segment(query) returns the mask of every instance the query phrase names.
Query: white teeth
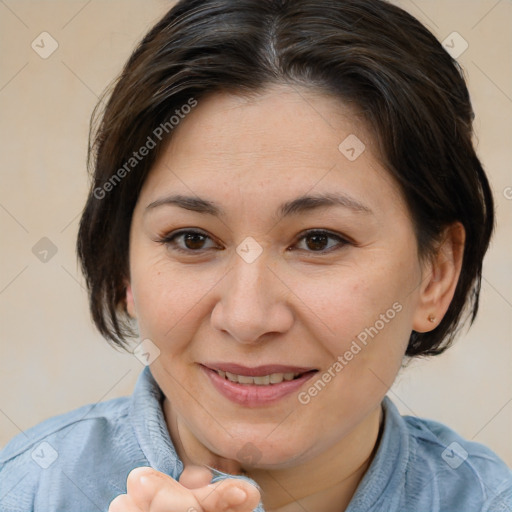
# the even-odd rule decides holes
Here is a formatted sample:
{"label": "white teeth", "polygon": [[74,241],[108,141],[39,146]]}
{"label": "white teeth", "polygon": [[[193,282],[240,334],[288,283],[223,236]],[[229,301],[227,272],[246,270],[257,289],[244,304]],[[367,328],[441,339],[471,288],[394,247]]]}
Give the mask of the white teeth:
{"label": "white teeth", "polygon": [[269,375],[265,375],[267,376],[263,376],[253,377],[252,379],[256,385],[267,385],[271,383],[271,376]]}
{"label": "white teeth", "polygon": [[270,375],[270,383],[273,384],[282,382],[283,378],[283,374],[279,374],[275,373]]}
{"label": "white teeth", "polygon": [[254,382],[254,378],[249,376],[245,376],[239,375],[238,378],[238,382],[242,384],[253,384]]}
{"label": "white teeth", "polygon": [[227,371],[225,376],[226,376],[228,380],[235,382],[238,382],[238,376]]}
{"label": "white teeth", "polygon": [[220,376],[232,382],[250,385],[258,385],[262,386],[265,385],[278,384],[284,381],[290,381],[300,375],[300,373],[275,373],[268,375],[251,377],[253,376],[246,376],[233,374],[229,372],[225,372],[221,370],[215,370]]}

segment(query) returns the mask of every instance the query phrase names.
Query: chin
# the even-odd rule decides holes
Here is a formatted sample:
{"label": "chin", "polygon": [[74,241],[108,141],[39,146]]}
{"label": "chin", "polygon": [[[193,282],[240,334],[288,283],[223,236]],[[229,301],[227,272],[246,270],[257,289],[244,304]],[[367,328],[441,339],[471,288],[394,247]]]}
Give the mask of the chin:
{"label": "chin", "polygon": [[308,458],[307,452],[311,452],[311,448],[306,447],[306,440],[291,443],[290,439],[282,440],[275,438],[270,440],[267,431],[263,435],[257,436],[246,436],[243,440],[237,439],[236,441],[231,438],[221,453],[217,452],[222,458],[230,460],[236,460],[243,468],[268,469],[283,469],[294,466]]}

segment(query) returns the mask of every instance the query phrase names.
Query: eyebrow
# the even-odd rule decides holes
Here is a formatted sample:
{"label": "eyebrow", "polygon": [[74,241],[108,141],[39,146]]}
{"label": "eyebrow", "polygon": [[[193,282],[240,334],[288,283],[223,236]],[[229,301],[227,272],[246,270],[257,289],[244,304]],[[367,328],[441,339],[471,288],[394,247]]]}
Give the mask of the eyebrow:
{"label": "eyebrow", "polygon": [[[279,207],[277,215],[278,219],[288,216],[302,214],[313,210],[330,207],[340,206],[350,210],[356,213],[373,214],[372,209],[353,198],[345,194],[322,193],[324,194],[305,195],[284,203]],[[225,217],[225,212],[220,206],[213,202],[199,197],[187,196],[179,194],[169,196],[155,200],[146,207],[145,213],[158,207],[166,205],[174,205],[189,210],[218,217]]]}

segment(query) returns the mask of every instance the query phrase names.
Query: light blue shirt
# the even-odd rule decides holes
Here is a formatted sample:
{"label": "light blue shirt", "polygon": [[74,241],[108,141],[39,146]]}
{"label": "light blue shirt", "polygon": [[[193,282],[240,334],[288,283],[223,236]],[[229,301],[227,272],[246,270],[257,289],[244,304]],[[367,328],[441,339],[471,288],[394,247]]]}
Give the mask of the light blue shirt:
{"label": "light blue shirt", "polygon": [[[150,466],[178,480],[183,468],[169,435],[161,406],[163,394],[146,366],[138,378],[133,395],[83,407],[49,419],[14,437],[0,452],[0,512],[107,512],[110,503],[117,495],[125,493],[128,472],[139,466]],[[376,455],[345,512],[512,512],[512,471],[489,449],[478,443],[466,441],[441,423],[408,416],[402,416],[388,397],[383,400],[384,418],[383,432]],[[212,481],[233,477],[217,471]],[[264,512],[261,502],[256,511]]]}

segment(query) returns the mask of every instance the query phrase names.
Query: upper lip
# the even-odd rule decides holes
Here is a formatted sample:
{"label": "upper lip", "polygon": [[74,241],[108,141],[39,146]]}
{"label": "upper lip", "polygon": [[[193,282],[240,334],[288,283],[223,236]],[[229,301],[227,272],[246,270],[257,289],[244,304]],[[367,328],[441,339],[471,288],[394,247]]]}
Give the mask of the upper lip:
{"label": "upper lip", "polygon": [[263,365],[255,367],[247,367],[236,363],[226,362],[203,363],[204,366],[212,370],[218,370],[244,376],[252,376],[252,377],[269,375],[276,373],[304,373],[310,371],[317,370],[314,368],[274,364],[268,365]]}

